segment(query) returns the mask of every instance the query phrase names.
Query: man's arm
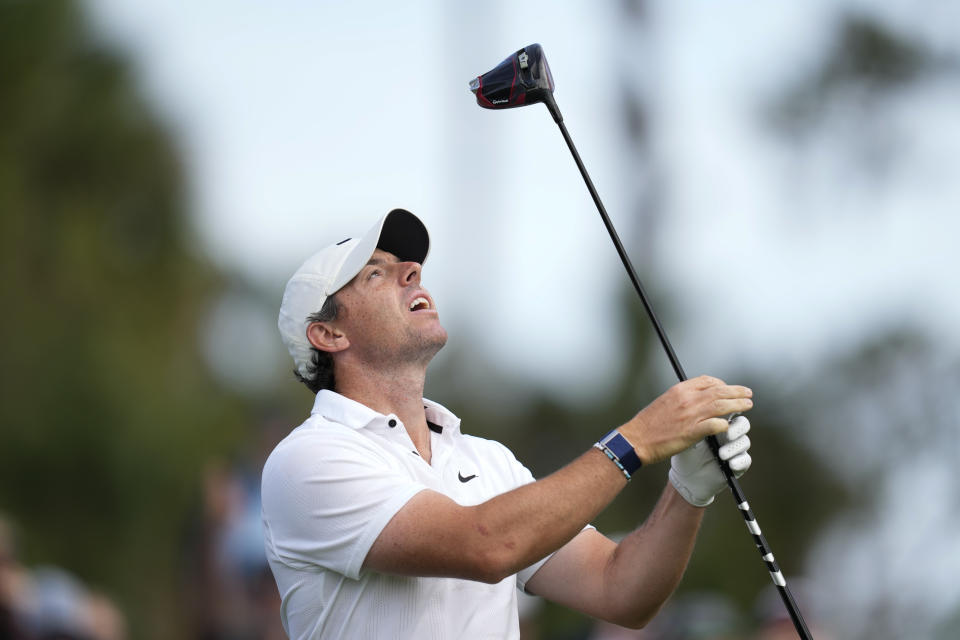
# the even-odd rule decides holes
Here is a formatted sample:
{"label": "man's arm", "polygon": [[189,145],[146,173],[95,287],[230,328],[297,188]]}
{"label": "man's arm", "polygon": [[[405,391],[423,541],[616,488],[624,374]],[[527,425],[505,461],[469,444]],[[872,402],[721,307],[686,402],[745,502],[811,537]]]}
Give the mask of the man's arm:
{"label": "man's arm", "polygon": [[585,530],[554,554],[526,584],[527,591],[597,618],[626,627],[640,628],[650,621],[677,586],[687,566],[705,509],[691,506],[669,483],[651,514],[643,525],[624,538],[619,545],[595,530]]}
{"label": "man's arm", "polygon": [[[543,558],[571,541],[627,484],[623,473],[601,452],[593,448],[562,469],[541,480],[523,486],[475,506],[464,507],[445,496],[428,490],[415,495],[391,520],[376,539],[364,562],[365,569],[402,575],[449,576],[494,583]],[[704,376],[676,384],[618,430],[633,446],[643,464],[660,461],[711,435],[725,431],[728,423],[720,417],[752,408],[751,391],[745,387],[728,385],[715,378]]]}

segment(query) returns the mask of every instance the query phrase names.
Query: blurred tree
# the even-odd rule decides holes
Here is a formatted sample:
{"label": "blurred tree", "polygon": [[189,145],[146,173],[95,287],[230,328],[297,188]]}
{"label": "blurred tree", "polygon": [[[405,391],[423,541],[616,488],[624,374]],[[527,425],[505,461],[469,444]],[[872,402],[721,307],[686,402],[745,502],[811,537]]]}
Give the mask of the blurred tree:
{"label": "blurred tree", "polygon": [[[887,186],[902,172],[912,156],[908,153],[918,134],[916,114],[905,110],[904,105],[921,105],[916,101],[939,82],[956,82],[960,66],[955,54],[936,49],[915,34],[904,33],[873,15],[855,12],[840,17],[832,44],[826,48],[821,58],[780,91],[763,109],[763,116],[776,134],[795,148],[796,162],[789,165],[783,179],[794,183],[825,174],[833,176],[841,186],[833,186],[829,192],[835,194],[845,186],[864,180],[874,189]],[[815,215],[818,208],[800,199],[799,216]],[[837,207],[832,206],[829,214],[835,216]],[[873,214],[870,207],[859,209]]]}
{"label": "blurred tree", "polygon": [[129,614],[136,637],[178,637],[176,586],[179,541],[188,505],[196,493],[201,460],[231,444],[242,413],[233,401],[213,383],[198,355],[196,331],[208,298],[220,286],[217,274],[190,247],[182,170],[170,136],[141,98],[123,60],[95,43],[75,4],[68,0],[0,1],[0,285],[6,311],[0,320],[0,505],[23,525],[26,560],[56,563],[113,592]]}
{"label": "blurred tree", "polygon": [[814,69],[783,94],[772,107],[773,122],[785,132],[801,135],[822,118],[830,102],[854,90],[860,91],[865,105],[891,95],[928,74],[956,68],[955,61],[937,56],[925,46],[901,34],[895,32],[871,15],[853,13],[839,21],[834,42]]}
{"label": "blurred tree", "polygon": [[808,384],[819,403],[803,408],[818,457],[834,467],[847,490],[855,499],[854,506],[830,523],[816,541],[813,566],[820,580],[831,585],[836,595],[823,605],[840,637],[856,639],[919,637],[942,637],[942,630],[950,628],[956,637],[955,619],[960,608],[960,590],[953,583],[960,566],[955,536],[960,527],[960,484],[956,482],[960,448],[956,435],[956,417],[960,411],[960,361],[953,345],[938,341],[904,323],[835,355]]}

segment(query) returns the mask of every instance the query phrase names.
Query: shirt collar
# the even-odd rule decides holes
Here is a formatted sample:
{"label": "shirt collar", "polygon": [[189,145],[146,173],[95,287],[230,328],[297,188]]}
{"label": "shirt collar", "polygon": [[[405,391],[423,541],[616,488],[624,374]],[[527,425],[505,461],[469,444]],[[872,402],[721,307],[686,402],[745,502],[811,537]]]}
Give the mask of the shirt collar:
{"label": "shirt collar", "polygon": [[[324,389],[317,393],[311,413],[320,415],[327,419],[355,429],[364,428],[374,422],[386,421],[394,415],[386,416],[360,403],[328,389]],[[461,421],[458,417],[440,404],[424,398],[423,402],[427,421],[441,427],[444,432],[454,432],[459,431]]]}
{"label": "shirt collar", "polygon": [[440,427],[445,431],[456,432],[460,430],[461,421],[456,415],[440,404],[424,398],[423,401],[427,421]]}

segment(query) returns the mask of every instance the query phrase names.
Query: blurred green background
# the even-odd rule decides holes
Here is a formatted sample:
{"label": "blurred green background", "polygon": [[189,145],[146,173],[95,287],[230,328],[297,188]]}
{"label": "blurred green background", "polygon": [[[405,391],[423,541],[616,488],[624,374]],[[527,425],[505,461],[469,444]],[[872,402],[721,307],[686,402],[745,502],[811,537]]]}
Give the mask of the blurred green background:
{"label": "blurred green background", "polygon": [[[234,309],[270,318],[280,293],[213,259],[196,229],[187,152],[123,52],[91,27],[84,5],[64,0],[0,1],[0,261],[5,312],[0,315],[0,554],[15,570],[0,584],[13,609],[28,607],[24,583],[44,583],[44,566],[68,573],[77,602],[99,602],[100,638],[269,638],[278,633],[273,587],[250,545],[249,511],[264,453],[309,411],[309,393],[293,381],[277,340],[270,357],[255,364],[271,382],[254,383],[211,362],[212,322]],[[892,314],[870,330],[845,327],[841,346],[798,367],[751,361],[728,364],[722,377],[752,386],[756,392],[754,465],[742,485],[819,638],[954,637],[960,596],[944,577],[957,569],[957,400],[960,365],[956,350],[907,315]],[[629,417],[671,383],[671,371],[625,278],[615,286],[612,340],[619,356],[601,390],[582,394],[512,371],[469,341],[455,339],[428,379],[428,395],[459,413],[469,432],[503,441],[540,477],[580,454],[600,433]],[[755,116],[789,145],[805,138],[840,95],[856,92],[867,108],[904,94],[932,73],[955,86],[956,58],[900,34],[865,11],[841,14],[819,64],[791,82]],[[770,596],[768,575],[728,496],[709,511],[695,555],[675,601],[643,638],[774,637],[782,612]],[[647,469],[595,523],[605,533],[625,532],[641,522],[665,483],[666,468]],[[684,337],[684,302],[656,281],[663,270],[655,225],[631,241],[663,322]],[[539,603],[531,606],[524,638],[614,637],[581,616]],[[647,105],[627,89],[616,107],[623,145],[654,158]],[[597,339],[588,301],[553,311],[582,321],[585,340]],[[635,216],[656,221],[664,206],[653,188],[635,204]],[[242,369],[247,335],[242,324],[224,345]],[[622,3],[623,15],[642,21],[644,2]],[[33,611],[38,635],[58,614]],[[883,165],[884,151],[863,151],[857,138],[852,149]],[[870,253],[870,246],[849,245],[850,254]],[[941,277],[957,279],[951,262]],[[949,181],[953,166],[937,167]]]}

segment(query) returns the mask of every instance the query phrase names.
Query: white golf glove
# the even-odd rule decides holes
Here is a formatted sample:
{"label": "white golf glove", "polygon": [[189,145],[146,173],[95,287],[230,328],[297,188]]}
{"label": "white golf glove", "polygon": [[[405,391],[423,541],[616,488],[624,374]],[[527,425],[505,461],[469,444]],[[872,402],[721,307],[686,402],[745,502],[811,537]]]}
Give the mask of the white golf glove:
{"label": "white golf glove", "polygon": [[[693,446],[671,457],[669,478],[674,487],[691,505],[704,507],[712,503],[716,495],[727,486],[725,478],[708,445],[704,439]],[[743,416],[739,416],[731,421],[727,431],[716,435],[719,445],[720,458],[727,462],[735,477],[739,478],[750,467],[752,460],[749,454],[750,441],[747,433],[750,427],[749,421]]]}

